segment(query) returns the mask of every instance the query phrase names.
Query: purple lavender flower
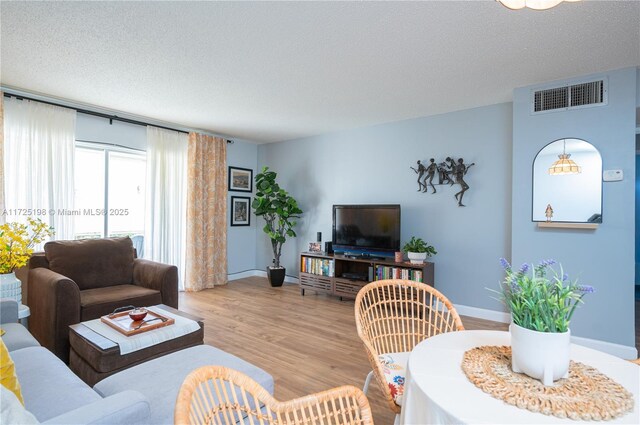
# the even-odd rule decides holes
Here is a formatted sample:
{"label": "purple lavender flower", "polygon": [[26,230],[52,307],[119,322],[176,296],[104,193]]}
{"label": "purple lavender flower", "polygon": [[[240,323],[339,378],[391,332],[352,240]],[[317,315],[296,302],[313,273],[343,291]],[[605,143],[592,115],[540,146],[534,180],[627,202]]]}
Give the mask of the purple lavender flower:
{"label": "purple lavender flower", "polygon": [[562,281],[564,282],[568,280],[569,278],[568,274],[566,273],[564,273],[562,277]]}
{"label": "purple lavender flower", "polygon": [[545,259],[547,260],[543,260],[539,263],[539,267],[547,267],[556,264],[556,261],[552,259]]}
{"label": "purple lavender flower", "polygon": [[522,264],[518,272],[519,274],[524,275],[529,269],[529,264],[525,263],[523,264]]}
{"label": "purple lavender flower", "polygon": [[593,293],[595,292],[595,288],[589,285],[577,285],[575,289],[576,289],[576,291],[581,293],[584,294],[588,294]]}
{"label": "purple lavender flower", "polygon": [[517,280],[513,279],[510,284],[510,289],[511,293],[519,293],[521,290],[521,288],[518,283]]}
{"label": "purple lavender flower", "polygon": [[505,270],[511,270],[511,266],[508,261],[504,258],[500,258],[500,262],[502,266]]}

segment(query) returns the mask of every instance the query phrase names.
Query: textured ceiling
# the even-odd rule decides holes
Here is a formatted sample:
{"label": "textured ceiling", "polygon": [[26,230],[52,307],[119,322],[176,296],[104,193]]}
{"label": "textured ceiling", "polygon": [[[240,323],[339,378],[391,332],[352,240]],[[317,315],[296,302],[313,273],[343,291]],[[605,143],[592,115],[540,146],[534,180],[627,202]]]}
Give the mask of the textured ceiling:
{"label": "textured ceiling", "polygon": [[640,2],[569,2],[547,11],[510,11],[493,0],[465,2],[93,2],[0,2],[1,84],[260,142],[278,141],[508,101],[515,87],[640,64]]}

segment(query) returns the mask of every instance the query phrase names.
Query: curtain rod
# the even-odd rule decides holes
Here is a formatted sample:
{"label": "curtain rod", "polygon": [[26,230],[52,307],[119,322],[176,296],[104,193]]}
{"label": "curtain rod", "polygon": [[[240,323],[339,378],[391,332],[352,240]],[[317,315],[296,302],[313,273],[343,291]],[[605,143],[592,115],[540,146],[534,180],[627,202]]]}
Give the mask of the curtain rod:
{"label": "curtain rod", "polygon": [[[141,152],[146,152],[145,150],[137,148],[133,148],[131,147],[118,144],[109,142],[105,142],[95,141],[90,140],[76,139],[75,142],[80,142],[84,144],[89,144],[93,145],[97,144],[107,146],[121,148],[127,150],[131,150]],[[85,145],[80,145],[83,146]]]}
{"label": "curtain rod", "polygon": [[[151,126],[159,128],[178,132],[186,134],[190,132],[165,126],[149,123],[142,121],[102,113],[80,108],[67,106],[62,104],[30,97],[5,91],[4,93],[4,97],[10,98],[14,97],[19,100],[28,100],[42,103],[74,110],[79,113],[105,118],[109,120],[111,125],[114,120],[142,126]],[[233,144],[234,140],[227,139],[227,144]]]}

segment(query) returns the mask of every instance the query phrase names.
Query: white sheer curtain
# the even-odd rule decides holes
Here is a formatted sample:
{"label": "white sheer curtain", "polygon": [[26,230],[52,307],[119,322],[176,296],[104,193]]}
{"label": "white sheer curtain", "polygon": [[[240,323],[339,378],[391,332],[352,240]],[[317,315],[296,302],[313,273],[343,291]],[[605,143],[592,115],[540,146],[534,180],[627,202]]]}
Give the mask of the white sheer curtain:
{"label": "white sheer curtain", "polygon": [[187,168],[187,156],[188,134],[147,126],[147,179],[145,223],[145,242],[144,249],[145,257],[155,261],[178,266],[179,274],[179,289],[184,290],[186,236]]}
{"label": "white sheer curtain", "polygon": [[65,215],[63,211],[71,211],[74,207],[74,153],[76,118],[75,110],[45,104],[39,102],[10,98],[4,102],[4,173],[5,207],[10,214],[6,217],[6,221],[25,221],[27,215],[41,219],[55,228],[55,239],[74,239],[73,215]]}

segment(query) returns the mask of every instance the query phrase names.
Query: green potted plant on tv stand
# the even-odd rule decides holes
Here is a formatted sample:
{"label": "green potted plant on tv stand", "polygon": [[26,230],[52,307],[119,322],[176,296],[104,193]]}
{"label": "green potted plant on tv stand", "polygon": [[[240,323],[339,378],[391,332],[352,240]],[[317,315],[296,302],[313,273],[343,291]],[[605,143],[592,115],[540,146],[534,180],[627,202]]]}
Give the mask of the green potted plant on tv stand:
{"label": "green potted plant on tv stand", "polygon": [[267,273],[271,286],[281,286],[285,280],[286,269],[280,265],[281,250],[288,237],[297,237],[294,228],[297,222],[293,219],[299,218],[303,211],[299,208],[296,200],[276,182],[277,173],[264,166],[262,171],[255,176],[255,180],[257,193],[252,203],[252,208],[256,216],[262,216],[266,223],[262,230],[269,236],[273,252],[273,266],[267,266]]}
{"label": "green potted plant on tv stand", "polygon": [[403,251],[406,252],[408,257],[412,264],[422,264],[429,257],[438,253],[435,248],[424,241],[420,238],[417,238],[413,235],[410,240],[402,248]]}
{"label": "green potted plant on tv stand", "polygon": [[424,263],[427,257],[437,254],[437,252],[434,247],[426,243],[422,238],[418,238],[414,236],[403,246],[403,251],[408,254],[408,257],[411,263],[415,264],[419,264]]}

